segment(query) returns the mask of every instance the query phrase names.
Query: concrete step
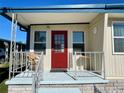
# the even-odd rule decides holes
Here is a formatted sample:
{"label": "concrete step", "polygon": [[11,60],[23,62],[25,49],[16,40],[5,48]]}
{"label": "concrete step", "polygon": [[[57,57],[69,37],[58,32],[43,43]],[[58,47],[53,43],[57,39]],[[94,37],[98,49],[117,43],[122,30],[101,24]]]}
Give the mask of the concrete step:
{"label": "concrete step", "polygon": [[38,91],[38,93],[81,93],[80,89],[78,88],[39,88]]}

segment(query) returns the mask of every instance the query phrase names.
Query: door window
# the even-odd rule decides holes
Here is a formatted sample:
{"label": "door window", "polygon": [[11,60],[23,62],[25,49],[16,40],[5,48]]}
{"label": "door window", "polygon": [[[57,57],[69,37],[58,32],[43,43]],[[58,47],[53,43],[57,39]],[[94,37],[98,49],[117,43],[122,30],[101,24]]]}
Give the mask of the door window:
{"label": "door window", "polygon": [[62,34],[55,34],[54,37],[54,51],[57,52],[64,52],[64,35]]}

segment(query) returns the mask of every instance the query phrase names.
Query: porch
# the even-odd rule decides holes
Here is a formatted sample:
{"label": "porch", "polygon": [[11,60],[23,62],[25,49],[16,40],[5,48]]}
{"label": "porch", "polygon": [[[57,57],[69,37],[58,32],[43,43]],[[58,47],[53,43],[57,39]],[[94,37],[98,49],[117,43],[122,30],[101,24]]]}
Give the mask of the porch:
{"label": "porch", "polygon": [[[10,81],[9,79],[8,84],[13,82],[13,84],[32,84],[32,79],[34,75],[34,78],[37,77],[39,78],[41,84],[70,84],[76,84],[81,83],[79,84],[92,83],[106,83],[109,81],[105,80],[105,75],[104,60],[104,56],[103,52],[75,52],[75,54],[71,53],[69,53],[69,58],[67,71],[66,72],[62,72],[54,71],[53,72],[47,71],[44,70],[44,56],[43,52],[24,52],[20,51],[22,52],[14,52],[12,53],[12,57],[10,62],[9,77]],[[25,82],[21,82],[22,80],[27,81]],[[35,75],[36,73],[36,77]]]}
{"label": "porch", "polygon": [[[9,80],[5,83],[11,86],[12,85],[31,85],[33,93],[42,86],[49,85],[61,85],[59,86],[66,85],[72,85],[95,84],[99,84],[108,83],[108,80],[105,80],[105,72],[104,53],[102,52],[103,48],[103,44],[104,22],[104,15],[102,14],[98,14],[98,19],[97,17],[97,13],[93,13],[92,12],[90,16],[84,16],[87,14],[85,13],[68,13],[66,14],[62,13],[64,19],[69,16],[73,16],[71,17],[78,21],[81,20],[77,18],[83,18],[83,23],[73,23],[77,21],[69,20],[71,19],[66,20],[65,24],[63,23],[58,26],[54,24],[50,25],[51,23],[52,22],[59,24],[59,22],[63,22],[63,20],[56,20],[56,22],[50,16],[50,15],[54,15],[54,17],[61,14],[57,13],[54,13],[49,15],[49,12],[47,18],[44,15],[45,19],[50,18],[48,24],[40,24],[36,22],[44,22],[41,20],[37,20],[37,19],[41,14],[46,15],[47,15],[47,14],[41,13],[36,14],[34,13],[26,13],[22,14],[24,13],[19,13],[15,16],[13,13],[12,15],[8,14],[8,15],[13,17],[12,25],[13,39],[11,43],[12,43],[13,48],[11,51],[10,61]],[[30,39],[28,42],[28,44],[30,40],[29,49],[30,47],[30,52],[28,51],[19,51],[19,53],[16,49],[15,38],[15,36],[17,21],[16,18],[18,14],[18,21],[23,23],[22,17],[28,19],[31,14],[33,14],[36,19],[35,20],[30,20],[31,22],[27,23],[26,21],[24,22],[26,27],[29,23],[30,23],[30,30],[29,35]],[[66,72],[57,72],[57,70],[65,71]],[[36,52],[37,50],[38,48],[41,52]],[[80,40],[73,40],[79,38],[80,35]],[[75,37],[74,34],[78,34],[79,35]],[[16,21],[14,21],[14,17],[15,19]],[[35,24],[31,23],[34,22]],[[78,33],[75,32],[77,31]],[[95,41],[97,40],[98,42]]]}
{"label": "porch", "polygon": [[[43,73],[43,80],[40,81],[40,84],[43,85],[53,85],[57,84],[60,85],[65,84],[63,85],[68,85],[72,84],[70,85],[85,84],[97,84],[108,83],[108,80],[104,80],[103,78],[98,75],[94,73],[92,73],[88,71],[80,71],[82,72],[78,71],[80,72],[76,72],[77,75],[76,78],[72,76],[74,76],[75,72],[47,72]],[[11,85],[32,85],[33,79],[32,79],[34,72],[25,71],[17,75],[13,78],[12,79],[7,81],[6,84]]]}
{"label": "porch", "polygon": [[[16,85],[17,86],[22,88],[21,91],[26,91],[27,87],[31,86],[30,87],[32,92],[35,93],[35,92],[33,91],[41,91],[44,93],[48,93],[52,91],[58,93],[58,88],[60,88],[60,91],[65,91],[69,93],[72,93],[72,88],[74,93],[80,93],[80,85],[87,85],[88,83],[88,87],[95,87],[94,86],[94,84],[104,84],[108,83],[108,80],[105,80],[104,71],[103,65],[104,65],[103,61],[102,60],[103,56],[103,52],[82,52],[84,53],[75,52],[75,56],[73,53],[68,53],[70,54],[69,61],[68,65],[69,64],[67,72],[50,72],[44,71],[44,67],[43,52],[40,53],[36,52],[33,53],[29,52],[15,52],[13,53],[12,54],[12,59],[10,63],[10,70],[9,74],[10,78],[6,83],[10,88],[9,89],[11,89],[11,87]],[[34,65],[31,61],[29,55],[31,54],[32,57],[35,58],[34,56],[38,56],[36,57],[38,58],[33,60],[37,63]],[[72,62],[73,56],[72,58],[72,54],[74,57],[74,62]],[[93,91],[94,88],[90,88],[92,89],[89,91]],[[80,58],[80,65],[78,62]],[[36,93],[40,93],[41,92],[36,92]],[[99,62],[99,66],[98,64],[97,62]],[[25,90],[22,89],[25,88],[26,88]],[[54,86],[57,85],[56,87]],[[67,86],[68,88],[65,87]],[[91,86],[92,84],[93,86]],[[48,89],[49,87],[49,91]],[[8,90],[10,91],[12,90]],[[31,93],[30,91],[29,93]],[[82,63],[84,64],[81,64]],[[16,90],[16,87],[15,88]]]}

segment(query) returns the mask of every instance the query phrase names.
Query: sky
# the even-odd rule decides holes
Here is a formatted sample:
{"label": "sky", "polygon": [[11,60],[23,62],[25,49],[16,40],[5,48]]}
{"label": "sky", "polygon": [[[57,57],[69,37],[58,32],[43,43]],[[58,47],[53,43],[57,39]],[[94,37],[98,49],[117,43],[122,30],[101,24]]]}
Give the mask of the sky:
{"label": "sky", "polygon": [[1,4],[1,6],[2,6],[6,7],[4,6],[11,7],[33,7],[31,6],[36,7],[46,5],[58,5],[73,4],[95,4],[96,3],[103,4],[107,3],[105,4],[110,3],[108,4],[113,3],[124,3],[124,0],[0,0]]}
{"label": "sky", "polygon": [[[60,5],[75,4],[96,4],[96,3],[100,4],[104,4],[117,3],[124,3],[124,0],[0,0],[0,7],[38,7],[48,5]],[[11,40],[10,39],[11,35],[10,37],[11,27],[11,22],[1,16],[0,17],[0,38]],[[26,42],[26,33],[21,31],[18,29],[17,34],[17,41]]]}
{"label": "sky", "polygon": [[[0,16],[0,38],[10,40],[11,38],[11,21],[8,21],[10,20],[3,18],[5,17]],[[26,41],[26,32],[23,32],[19,30],[19,26],[17,29],[17,41],[19,42],[20,41],[25,43]]]}

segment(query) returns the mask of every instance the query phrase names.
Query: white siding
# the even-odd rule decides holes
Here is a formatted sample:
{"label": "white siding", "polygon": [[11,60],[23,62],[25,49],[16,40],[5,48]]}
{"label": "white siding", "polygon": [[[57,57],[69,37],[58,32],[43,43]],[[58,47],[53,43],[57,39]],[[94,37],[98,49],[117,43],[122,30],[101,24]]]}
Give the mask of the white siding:
{"label": "white siding", "polygon": [[[97,17],[92,20],[89,27],[90,31],[89,36],[90,36],[89,47],[90,45],[90,50],[93,51],[103,51],[103,43],[104,29],[104,14],[99,14]],[[94,28],[96,28],[96,33],[93,32]]]}
{"label": "white siding", "polygon": [[[101,14],[97,15],[90,23],[91,24],[87,24],[67,25],[52,25],[48,26],[44,25],[37,25],[31,26],[31,36],[30,45],[30,49],[33,50],[33,42],[34,36],[33,32],[36,31],[47,31],[47,44],[46,55],[44,55],[44,60],[45,64],[44,64],[46,72],[47,71],[51,69],[51,30],[67,30],[68,32],[68,52],[72,52],[72,31],[84,31],[85,33],[85,39],[86,45],[85,43],[86,51],[104,51],[105,59],[105,67],[106,77],[110,79],[117,79],[123,78],[124,80],[124,55],[118,55],[112,54],[112,24],[111,26],[112,21],[120,21],[124,20],[124,18],[119,19],[115,18],[109,18],[108,20],[108,14]],[[96,33],[93,33],[94,28],[98,29]]]}
{"label": "white siding", "polygon": [[[108,18],[109,15],[106,12],[105,16],[104,14],[99,14],[95,19],[91,21],[89,28],[91,32],[89,33],[90,39],[89,37],[89,41],[88,43],[90,47],[89,46],[89,50],[94,51],[104,51],[105,59],[105,68],[106,78],[111,79],[124,79],[124,57],[123,53],[122,55],[117,54],[113,54],[112,47],[113,49],[112,42],[112,21],[124,21],[124,18]],[[97,29],[96,35],[95,33],[94,35],[92,31],[94,27],[98,28]]]}
{"label": "white siding", "polygon": [[105,40],[104,38],[105,42],[105,47],[104,45],[105,54],[106,68],[106,75],[108,79],[124,79],[124,55],[113,54],[113,50],[112,52],[113,47],[112,44],[113,46],[112,41],[112,21],[124,21],[124,18],[118,18],[120,19],[116,18],[109,18],[108,20],[108,24],[106,24],[107,28],[106,26],[105,37],[104,36]]}
{"label": "white siding", "polygon": [[[72,52],[72,46],[73,48],[72,43],[72,31],[84,31],[85,33],[85,42],[89,42],[88,41],[88,37],[89,39],[88,34],[88,29],[89,31],[88,26],[90,25],[86,24],[79,24],[75,25],[49,25],[51,26],[43,25],[37,25],[31,26],[31,36],[30,45],[30,49],[33,50],[34,48],[34,31],[47,31],[47,36],[46,51],[46,55],[44,55],[44,65],[45,71],[49,71],[51,68],[51,31],[54,30],[61,30],[59,31],[63,30],[67,30],[68,32],[68,53],[71,52]],[[88,50],[88,44],[86,43],[86,50]]]}
{"label": "white siding", "polygon": [[[88,43],[89,45],[89,50],[95,52],[93,51],[102,52],[103,50],[103,46],[104,32],[104,27],[105,23],[104,25],[105,14],[101,14],[97,15],[90,23],[89,28],[90,29],[89,36],[90,39]],[[102,65],[102,61],[103,62],[105,61],[101,59],[101,61],[99,58],[97,54],[96,61],[96,65],[97,63],[96,68],[97,70],[101,70],[102,66],[101,68]],[[94,31],[95,30],[97,31]]]}

